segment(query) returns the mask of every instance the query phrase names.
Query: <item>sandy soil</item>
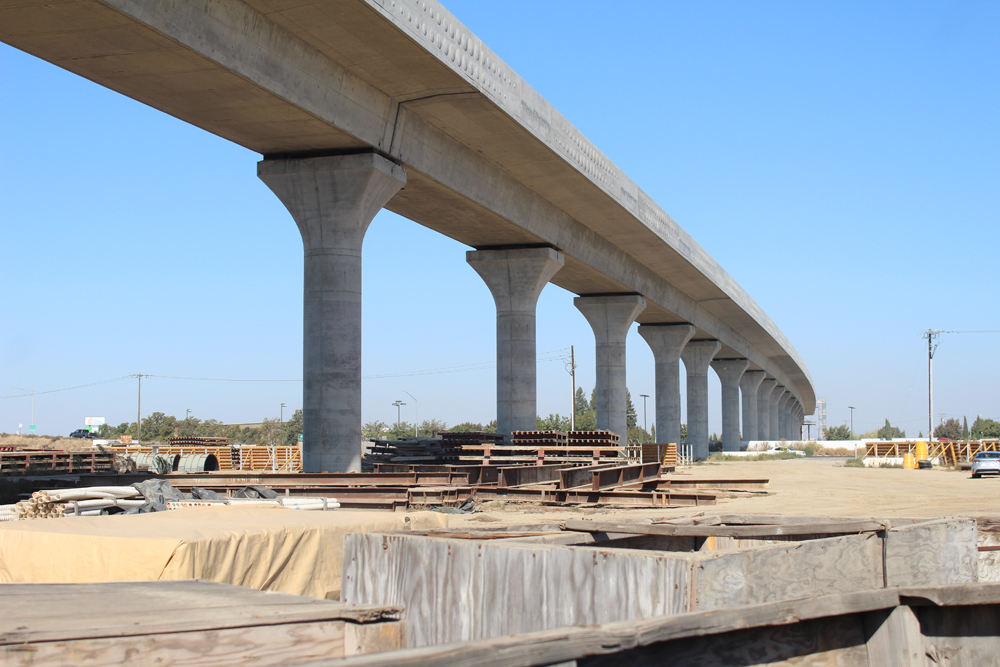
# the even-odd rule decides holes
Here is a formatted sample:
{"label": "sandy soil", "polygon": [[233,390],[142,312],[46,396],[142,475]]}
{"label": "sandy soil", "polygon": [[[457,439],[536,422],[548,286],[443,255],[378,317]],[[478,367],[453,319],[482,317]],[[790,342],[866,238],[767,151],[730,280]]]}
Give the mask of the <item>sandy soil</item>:
{"label": "sandy soil", "polygon": [[46,436],[34,435],[0,434],[0,446],[12,446],[27,449],[58,450],[69,451],[80,451],[89,450],[90,440],[57,436]]}
{"label": "sandy soil", "polygon": [[559,521],[567,518],[594,517],[636,518],[689,516],[703,512],[707,514],[741,514],[748,513],[811,516],[923,517],[1000,515],[1000,477],[972,479],[969,472],[943,469],[913,470],[882,468],[869,469],[845,467],[843,458],[812,457],[796,460],[706,463],[679,469],[670,476],[685,479],[770,479],[767,491],[719,493],[716,506],[696,508],[649,509],[561,508],[495,503],[484,505],[484,512],[450,516],[449,524],[453,526],[528,524]]}

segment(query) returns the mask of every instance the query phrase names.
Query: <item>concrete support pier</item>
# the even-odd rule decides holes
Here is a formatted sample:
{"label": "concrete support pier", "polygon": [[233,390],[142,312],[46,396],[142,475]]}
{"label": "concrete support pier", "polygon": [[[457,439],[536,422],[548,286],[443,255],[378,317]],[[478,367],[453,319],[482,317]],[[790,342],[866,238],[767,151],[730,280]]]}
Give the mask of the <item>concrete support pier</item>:
{"label": "concrete support pier", "polygon": [[708,458],[708,382],[707,371],[712,358],[721,348],[721,343],[717,340],[693,340],[686,345],[681,355],[686,370],[687,398],[687,444],[692,445],[693,457],[699,460]]}
{"label": "concrete support pier", "polygon": [[721,384],[722,440],[724,452],[740,451],[741,436],[740,431],[740,396],[739,383],[749,364],[748,359],[715,359],[710,363],[718,376]]}
{"label": "concrete support pier", "polygon": [[655,380],[655,411],[656,441],[662,443],[681,443],[681,407],[679,375],[679,362],[681,353],[687,343],[695,333],[695,327],[690,324],[641,324],[638,328],[639,333],[651,348],[654,356]]}
{"label": "concrete support pier", "polygon": [[372,152],[342,156],[265,160],[258,163],[258,176],[285,205],[300,230],[304,246],[303,441],[303,467],[306,472],[340,472],[360,470],[361,435],[362,240],[372,219],[407,181],[404,168]]}
{"label": "concrete support pier", "polygon": [[785,392],[785,387],[777,384],[771,394],[769,408],[769,440],[775,441],[780,440],[782,436],[779,427],[779,403]]}
{"label": "concrete support pier", "polygon": [[761,383],[757,391],[758,405],[757,411],[758,417],[758,440],[766,441],[770,439],[770,415],[771,395],[777,385],[777,380],[772,378],[765,378]]}
{"label": "concrete support pier", "polygon": [[518,249],[467,251],[467,261],[483,279],[493,295],[497,311],[496,357],[497,361],[496,385],[497,415],[497,432],[509,438],[512,431],[526,430],[533,431],[537,429],[536,339],[536,304],[541,291],[564,264],[564,255],[551,248],[523,248]]}
{"label": "concrete support pier", "polygon": [[622,295],[582,296],[574,298],[574,304],[588,320],[595,336],[596,348],[596,423],[597,429],[606,429],[620,436],[622,445],[627,444],[626,383],[626,338],[629,328],[647,303],[641,295],[628,294]]}
{"label": "concrete support pier", "polygon": [[756,371],[746,371],[740,379],[739,384],[742,401],[742,440],[747,442],[759,440],[758,413],[758,388],[767,375],[763,370]]}
{"label": "concrete support pier", "polygon": [[789,417],[788,408],[793,397],[790,391],[786,389],[779,398],[778,405],[778,413],[779,425],[778,429],[779,437],[783,439],[789,439]]}

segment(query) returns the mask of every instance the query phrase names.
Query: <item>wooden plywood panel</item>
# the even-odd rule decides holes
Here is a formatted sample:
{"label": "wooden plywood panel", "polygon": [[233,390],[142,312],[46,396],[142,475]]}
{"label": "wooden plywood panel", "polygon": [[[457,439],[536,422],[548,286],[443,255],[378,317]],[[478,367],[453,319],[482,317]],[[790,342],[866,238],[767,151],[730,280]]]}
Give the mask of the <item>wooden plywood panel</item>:
{"label": "wooden plywood panel", "polygon": [[407,607],[410,643],[413,647],[504,636],[566,626],[609,622],[681,613],[690,610],[689,580],[692,555],[530,544],[519,545],[401,535],[357,534],[345,538],[344,601],[357,603],[363,600],[392,600]]}
{"label": "wooden plywood panel", "polygon": [[924,606],[914,607],[924,636],[924,646],[927,657],[927,664],[943,667],[979,667],[1000,665],[1000,605],[984,605],[949,607]]}
{"label": "wooden plywood panel", "polygon": [[944,519],[896,528],[889,531],[886,552],[887,582],[892,586],[917,586],[970,583],[978,580],[977,528],[974,520]]}
{"label": "wooden plywood panel", "polygon": [[863,629],[858,614],[762,628],[669,641],[607,655],[584,658],[576,661],[577,667],[663,667],[754,667],[766,665],[770,667],[875,667],[868,662]]}
{"label": "wooden plywood panel", "polygon": [[765,547],[733,552],[705,553],[695,568],[695,596],[697,610],[707,610],[871,589],[882,587],[881,553],[882,547],[880,538],[871,533]]}

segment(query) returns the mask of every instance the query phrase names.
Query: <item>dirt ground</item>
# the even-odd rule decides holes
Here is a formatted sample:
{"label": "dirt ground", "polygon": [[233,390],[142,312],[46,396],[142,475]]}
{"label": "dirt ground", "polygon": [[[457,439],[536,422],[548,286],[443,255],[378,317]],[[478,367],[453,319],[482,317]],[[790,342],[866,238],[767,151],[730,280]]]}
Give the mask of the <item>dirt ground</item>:
{"label": "dirt ground", "polygon": [[492,503],[481,506],[484,511],[466,515],[451,515],[448,520],[451,526],[491,526],[545,523],[580,517],[624,518],[677,517],[698,514],[770,514],[810,516],[881,517],[924,517],[1000,515],[1000,477],[972,479],[969,472],[944,469],[916,470],[844,467],[844,458],[810,457],[792,460],[706,463],[680,469],[668,476],[683,479],[769,479],[769,489],[757,492],[718,492],[716,506],[657,509],[562,508],[515,504]]}
{"label": "dirt ground", "polygon": [[0,446],[15,446],[20,448],[29,449],[76,451],[88,450],[92,442],[86,439],[35,435],[0,434]]}

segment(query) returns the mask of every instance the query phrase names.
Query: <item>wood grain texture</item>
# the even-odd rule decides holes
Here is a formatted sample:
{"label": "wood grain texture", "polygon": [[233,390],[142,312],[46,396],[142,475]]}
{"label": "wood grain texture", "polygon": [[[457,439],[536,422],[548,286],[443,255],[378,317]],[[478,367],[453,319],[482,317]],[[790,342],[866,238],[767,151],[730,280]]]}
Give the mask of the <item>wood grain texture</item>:
{"label": "wood grain texture", "polygon": [[0,664],[21,667],[108,667],[122,665],[168,667],[200,667],[206,665],[217,667],[242,667],[249,664],[264,667],[344,656],[344,621],[322,622],[219,630],[197,631],[109,638],[69,640],[0,646]]}
{"label": "wood grain texture", "polygon": [[415,647],[504,636],[566,626],[645,618],[689,611],[689,576],[693,555],[642,551],[598,549],[490,541],[451,540],[405,534],[350,534],[345,541],[344,600],[348,602],[376,601],[380,604],[406,604],[411,646]]}
{"label": "wood grain texture", "polygon": [[881,541],[872,533],[726,552],[704,553],[695,568],[695,589],[696,609],[705,610],[804,598],[837,593],[882,588]]}
{"label": "wood grain texture", "polygon": [[594,656],[578,660],[579,667],[658,667],[666,665],[670,667],[806,667],[870,667],[860,615],[850,615],[773,627],[766,627],[663,642],[610,655]]}
{"label": "wood grain texture", "polygon": [[924,643],[919,621],[911,608],[905,605],[889,610],[879,610],[862,615],[865,629],[868,659],[871,665],[881,667],[921,667],[925,664]]}
{"label": "wood grain texture", "polygon": [[[552,665],[604,655],[618,658],[624,651],[664,643],[667,647],[676,640],[708,637],[722,643],[728,642],[726,634],[774,626],[792,626],[801,621],[823,619],[822,625],[832,624],[838,618],[896,606],[900,600],[893,590],[878,590],[733,609],[612,623],[599,626],[570,627],[504,638],[406,650],[382,655],[347,659],[343,661],[324,661],[308,667],[373,667],[377,665],[394,665],[402,667],[525,667]],[[854,657],[860,655],[866,659],[861,663],[831,661],[829,652],[819,654],[823,662],[800,661],[776,664],[807,665],[868,664],[862,636],[859,651],[852,648]],[[850,631],[840,630],[843,647],[851,646],[854,640]],[[673,665],[670,651],[658,664]],[[623,659],[609,664],[630,664]]]}
{"label": "wood grain texture", "polygon": [[914,586],[970,583],[978,580],[977,528],[974,520],[951,518],[894,528],[888,532],[886,551],[886,567],[888,584],[892,586]]}
{"label": "wood grain texture", "polygon": [[927,657],[927,665],[938,667],[986,667],[1000,665],[1000,605],[979,605],[962,607],[914,607],[924,635],[924,645]]}

